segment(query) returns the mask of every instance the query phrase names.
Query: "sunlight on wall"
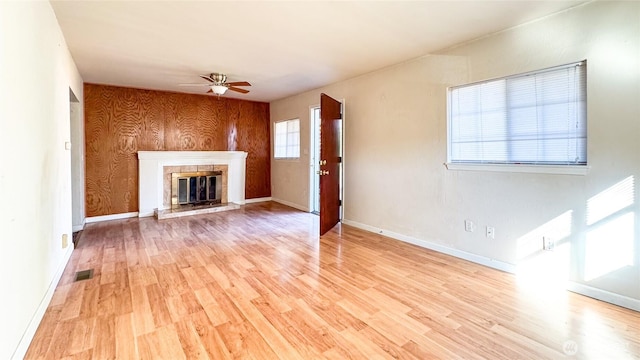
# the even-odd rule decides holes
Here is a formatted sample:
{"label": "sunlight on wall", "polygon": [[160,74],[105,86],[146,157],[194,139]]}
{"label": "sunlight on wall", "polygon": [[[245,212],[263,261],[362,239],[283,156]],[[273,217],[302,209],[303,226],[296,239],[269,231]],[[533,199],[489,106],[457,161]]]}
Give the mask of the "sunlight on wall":
{"label": "sunlight on wall", "polygon": [[[564,241],[571,233],[573,211],[569,210],[526,234],[518,239],[518,265],[517,276],[518,284],[538,291],[542,289],[564,289],[569,276],[570,255],[571,243]],[[543,236],[552,238],[556,243],[555,249],[551,251],[542,250]]]}
{"label": "sunlight on wall", "polygon": [[519,263],[526,258],[542,250],[543,237],[549,237],[555,241],[559,242],[571,234],[572,216],[573,211],[569,210],[544,224],[534,229],[517,240],[517,256]]}
{"label": "sunlight on wall", "polygon": [[554,251],[540,251],[530,256],[519,263],[516,277],[517,285],[523,296],[522,301],[539,313],[546,324],[551,327],[555,337],[568,338],[571,332],[565,327],[556,327],[557,322],[565,320],[569,305],[569,293],[565,291],[570,268],[569,263],[571,245],[568,241],[556,246]]}
{"label": "sunlight on wall", "polygon": [[632,266],[634,257],[634,239],[635,213],[629,212],[610,221],[609,221],[593,230],[588,231],[586,238],[585,271],[585,281],[589,281],[626,266]]}
{"label": "sunlight on wall", "polygon": [[587,203],[587,225],[591,225],[633,204],[634,202],[634,176],[630,176],[589,199]]}
{"label": "sunlight on wall", "polygon": [[562,290],[566,289],[566,283],[569,278],[571,245],[568,241],[555,246],[554,251],[541,251],[537,254],[526,259],[518,264],[517,279],[519,285],[523,285],[529,288],[538,290],[545,289]]}
{"label": "sunlight on wall", "polygon": [[634,202],[634,177],[630,176],[607,189],[588,200],[587,205],[587,225],[591,225],[586,235],[586,246],[584,268],[584,280],[589,281],[624,267],[633,265],[635,252],[634,246],[635,238],[635,213],[629,208]]}

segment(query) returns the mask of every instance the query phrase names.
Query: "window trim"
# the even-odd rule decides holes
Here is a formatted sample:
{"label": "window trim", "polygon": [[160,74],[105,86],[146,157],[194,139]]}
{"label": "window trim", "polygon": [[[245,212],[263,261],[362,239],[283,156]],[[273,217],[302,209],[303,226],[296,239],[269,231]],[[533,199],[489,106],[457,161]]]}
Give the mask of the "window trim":
{"label": "window trim", "polygon": [[[451,106],[451,91],[455,89],[478,85],[499,80],[505,80],[543,73],[576,66],[586,66],[587,60],[582,60],[532,71],[505,76],[492,78],[458,85],[447,87],[446,98],[446,115],[447,119],[446,138],[446,143],[447,149],[445,167],[449,170],[472,171],[507,172],[518,173],[535,173],[550,174],[573,175],[585,175],[589,173],[591,167],[588,162],[584,164],[558,164],[512,163],[461,161],[451,162],[452,151],[451,142],[452,121]],[[585,113],[585,121],[588,130],[588,117]],[[587,73],[584,81],[588,81]],[[587,159],[589,158],[587,144]]]}
{"label": "window trim", "polygon": [[496,164],[484,163],[480,164],[468,163],[453,163],[447,162],[443,164],[448,170],[461,171],[479,171],[498,172],[521,173],[535,173],[544,174],[567,175],[587,175],[592,167],[588,165],[567,165],[525,164]]}
{"label": "window trim", "polygon": [[[273,137],[272,135],[273,143],[273,159],[277,161],[299,161],[301,157],[300,152],[301,154],[301,123],[299,118],[293,118],[291,119],[281,120],[273,122]],[[298,121],[298,156],[294,157],[276,157],[276,136],[277,135],[276,130],[277,124],[290,122],[293,121]],[[289,135],[288,131],[286,134]]]}

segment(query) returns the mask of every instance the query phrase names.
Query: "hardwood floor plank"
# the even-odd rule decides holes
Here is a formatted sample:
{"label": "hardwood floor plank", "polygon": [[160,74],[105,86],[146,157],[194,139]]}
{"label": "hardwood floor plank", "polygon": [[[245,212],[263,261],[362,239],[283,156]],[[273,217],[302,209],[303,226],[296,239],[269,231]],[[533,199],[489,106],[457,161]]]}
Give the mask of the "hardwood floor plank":
{"label": "hardwood floor plank", "polygon": [[184,353],[187,359],[209,359],[207,351],[201,342],[197,331],[192,321],[187,316],[186,320],[177,321],[175,324],[177,333]]}
{"label": "hardwood floor plank", "polygon": [[247,319],[276,354],[284,358],[293,359],[301,358],[301,356],[296,350],[282,335],[265,317],[250,300],[240,297],[234,297],[236,305],[243,313]]}
{"label": "hardwood floor plank", "polygon": [[348,328],[340,332],[340,335],[354,347],[361,354],[356,357],[364,359],[368,358],[385,359],[392,359],[397,358],[397,354],[391,354],[378,346],[373,340],[368,338],[367,336],[352,328]]}
{"label": "hardwood floor plank", "polygon": [[76,321],[70,320],[63,320],[54,324],[55,328],[46,352],[35,355],[44,358],[61,358],[70,355],[69,351],[73,339],[68,334],[72,334],[76,325]]}
{"label": "hardwood floor plank", "polygon": [[84,318],[97,316],[98,312],[99,297],[100,285],[100,276],[94,273],[94,278],[83,281],[85,284],[81,307],[79,316]]}
{"label": "hardwood floor plank", "polygon": [[155,328],[163,327],[172,323],[171,314],[167,306],[165,299],[165,295],[158,284],[151,284],[146,287],[146,290]]}
{"label": "hardwood floor plank", "polygon": [[96,318],[94,332],[96,335],[95,346],[93,349],[92,356],[97,359],[115,359],[116,351],[116,317],[113,315],[108,315],[106,316],[100,316]]}
{"label": "hardwood floor plank", "polygon": [[115,359],[133,359],[137,358],[138,351],[137,344],[137,340],[134,329],[134,320],[132,312],[131,313],[120,315],[115,317]]}
{"label": "hardwood floor plank", "polygon": [[34,359],[44,359],[48,353],[56,328],[58,328],[54,325],[60,322],[61,305],[49,306],[40,324],[46,324],[40,326],[37,331],[38,336],[33,339],[26,355]]}
{"label": "hardwood floor plank", "polygon": [[84,295],[85,289],[85,282],[75,282],[77,283],[70,284],[70,288],[66,297],[67,300],[64,302],[64,306],[62,306],[60,314],[58,319],[65,320],[75,318],[79,316],[83,302]]}
{"label": "hardwood floor plank", "polygon": [[232,358],[226,346],[215,325],[209,321],[207,314],[203,311],[196,312],[190,316],[194,329],[198,335],[201,344],[203,345],[211,359],[230,359]]}
{"label": "hardwood floor plank", "polygon": [[151,332],[155,329],[154,319],[146,289],[146,286],[139,285],[131,287],[131,292],[134,327],[134,334],[137,336]]}
{"label": "hardwood floor plank", "polygon": [[263,359],[279,359],[279,357],[260,334],[248,321],[238,323],[228,322],[216,327],[226,347],[229,351],[232,357],[238,359],[254,359],[258,360]]}
{"label": "hardwood floor plank", "polygon": [[215,281],[211,275],[207,271],[203,266],[191,267],[180,269],[181,273],[192,290],[197,290],[205,287],[207,283]]}
{"label": "hardwood floor plank", "polygon": [[[515,276],[344,225],[318,238],[318,217],[272,202],[249,204],[233,211],[158,221],[151,218],[136,218],[88,224],[68,264],[27,353],[26,359],[451,359],[554,359],[566,357],[563,348],[566,341],[575,341],[577,348],[576,358],[640,358],[640,313],[557,289],[531,289]],[[94,278],[75,282],[75,271],[94,269]]]}
{"label": "hardwood floor plank", "polygon": [[75,354],[80,353],[95,347],[96,333],[95,335],[96,319],[95,317],[93,318],[79,319],[75,321],[73,330],[70,334],[71,341],[68,349],[67,350],[69,354]]}
{"label": "hardwood floor plank", "polygon": [[307,323],[302,321],[298,316],[294,316],[290,311],[283,313],[272,307],[270,302],[261,298],[252,300],[252,303],[279,332],[284,336],[301,356],[306,359],[317,358],[322,358],[321,353],[335,346],[327,336],[326,332],[320,331],[315,331],[309,327]]}
{"label": "hardwood floor plank", "polygon": [[74,354],[60,358],[58,359],[65,360],[89,360],[94,358],[92,349],[90,349],[83,352]]}
{"label": "hardwood floor plank", "polygon": [[186,359],[186,356],[182,348],[182,345],[174,325],[173,323],[167,326],[159,327],[154,331],[137,337],[139,354],[140,359],[170,359],[175,360]]}
{"label": "hardwood floor plank", "polygon": [[[382,334],[371,327],[366,327],[360,331],[360,333],[385,352],[395,359],[408,359],[412,360],[441,358],[446,359],[452,358],[452,353],[448,352],[444,349],[437,349],[439,350],[447,356],[436,356],[439,352],[432,351],[428,353],[428,356],[420,357],[416,357],[412,352],[407,352],[405,348],[398,346],[388,339],[388,337]],[[422,339],[422,343],[427,339]]]}

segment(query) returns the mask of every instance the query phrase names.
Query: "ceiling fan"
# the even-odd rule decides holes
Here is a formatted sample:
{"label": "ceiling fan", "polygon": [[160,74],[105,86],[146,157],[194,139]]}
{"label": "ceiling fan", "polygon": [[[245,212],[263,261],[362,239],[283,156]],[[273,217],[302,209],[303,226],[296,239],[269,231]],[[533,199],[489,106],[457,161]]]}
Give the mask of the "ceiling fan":
{"label": "ceiling fan", "polygon": [[242,89],[236,86],[252,86],[249,82],[244,81],[236,82],[226,82],[227,78],[226,74],[216,73],[212,73],[205,75],[198,75],[202,78],[210,82],[206,84],[179,84],[182,86],[207,86],[211,88],[206,93],[213,93],[219,96],[224,94],[228,90],[238,92],[244,94],[249,93],[249,90]]}

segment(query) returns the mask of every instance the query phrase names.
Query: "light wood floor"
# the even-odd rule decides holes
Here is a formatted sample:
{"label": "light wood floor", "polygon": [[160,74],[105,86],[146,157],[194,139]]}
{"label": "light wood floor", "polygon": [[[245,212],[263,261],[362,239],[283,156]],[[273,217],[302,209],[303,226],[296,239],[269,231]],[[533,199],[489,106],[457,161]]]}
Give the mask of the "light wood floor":
{"label": "light wood floor", "polygon": [[[318,240],[318,217],[271,202],[250,205],[234,211],[171,220],[131,219],[87,225],[27,354],[27,359],[208,359],[246,358],[251,359],[383,359],[390,358],[423,359],[485,358],[494,359],[564,359],[566,352],[578,351],[572,358],[620,359],[640,357],[640,313],[563,291],[548,295],[529,291],[511,275],[343,225]],[[93,279],[74,282],[75,271],[95,268]]]}

